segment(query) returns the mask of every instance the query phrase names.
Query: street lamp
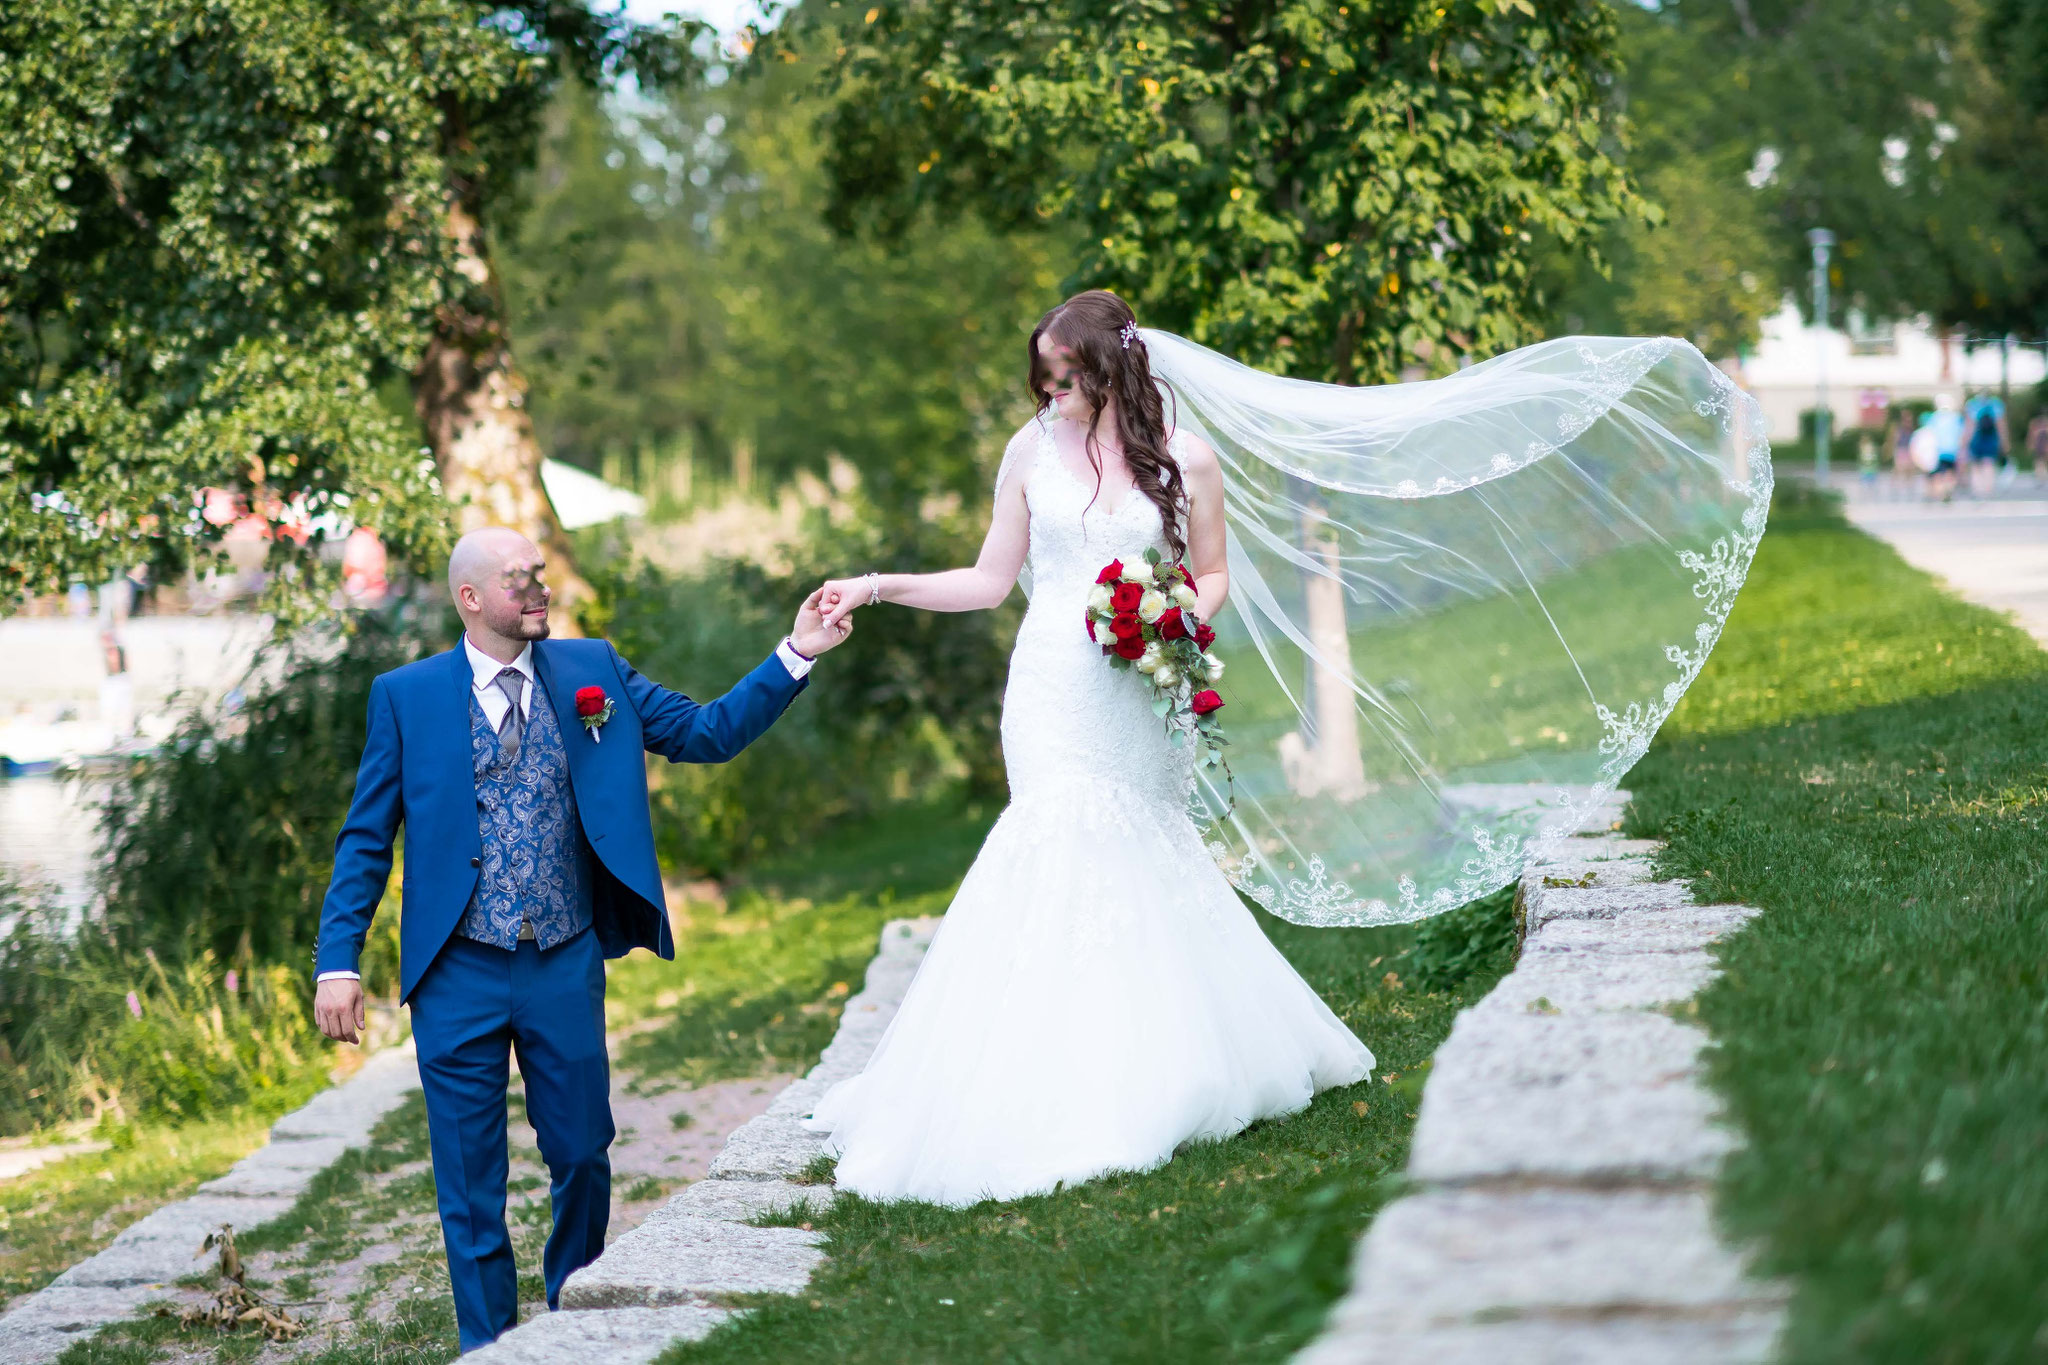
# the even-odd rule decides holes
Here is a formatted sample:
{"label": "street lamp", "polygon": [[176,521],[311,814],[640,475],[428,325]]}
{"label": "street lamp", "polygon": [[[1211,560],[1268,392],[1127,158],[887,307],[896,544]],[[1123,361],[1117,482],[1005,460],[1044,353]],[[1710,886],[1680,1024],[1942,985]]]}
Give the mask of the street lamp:
{"label": "street lamp", "polygon": [[1828,262],[1830,250],[1835,244],[1834,234],[1825,228],[1814,228],[1805,235],[1812,249],[1813,279],[1813,309],[1817,333],[1816,370],[1817,398],[1815,418],[1815,478],[1817,484],[1826,485],[1828,478],[1831,415],[1825,365],[1829,308]]}

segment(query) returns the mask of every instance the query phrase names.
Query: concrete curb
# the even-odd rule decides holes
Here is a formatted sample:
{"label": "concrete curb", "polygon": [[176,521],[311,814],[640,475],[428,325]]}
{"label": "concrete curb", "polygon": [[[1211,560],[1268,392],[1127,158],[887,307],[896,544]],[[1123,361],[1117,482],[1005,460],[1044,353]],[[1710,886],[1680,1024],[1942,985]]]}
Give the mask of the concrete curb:
{"label": "concrete curb", "polygon": [[738,1293],[800,1293],[824,1258],[821,1234],[797,1228],[755,1228],[748,1220],[805,1205],[821,1210],[835,1197],[833,1187],[800,1184],[799,1177],[824,1152],[823,1139],[798,1123],[828,1086],[861,1071],[892,1019],[940,922],[930,918],[885,924],[862,991],[848,1001],[833,1041],[808,1075],[786,1087],[766,1113],[735,1129],[705,1179],[691,1184],[566,1281],[559,1312],[540,1314],[464,1361],[466,1365],[552,1365],[599,1360],[620,1365],[645,1365],[676,1341],[700,1339],[736,1313],[720,1301]]}
{"label": "concrete curb", "polygon": [[19,1301],[0,1321],[0,1365],[42,1365],[110,1323],[128,1318],[169,1284],[202,1268],[195,1256],[205,1237],[225,1222],[244,1232],[287,1212],[317,1175],[351,1148],[366,1146],[374,1126],[420,1086],[411,1039],[375,1054],[347,1081],[328,1089],[272,1126],[269,1143],[238,1162],[226,1175],[200,1186],[196,1195],[160,1208],[123,1230],[107,1248],[66,1270],[44,1289]]}
{"label": "concrete curb", "polygon": [[[1748,1365],[1768,1359],[1782,1324],[1786,1288],[1750,1276],[1744,1256],[1720,1240],[1712,1221],[1709,1184],[1736,1141],[1700,1080],[1698,1058],[1708,1035],[1669,1014],[1717,974],[1708,947],[1759,912],[1747,907],[1697,904],[1685,883],[1656,882],[1649,861],[1658,845],[1599,833],[1573,838],[1555,859],[1526,873],[1518,895],[1525,937],[1517,967],[1484,999],[1461,1015],[1436,1055],[1424,1094],[1407,1173],[1419,1188],[1382,1210],[1358,1248],[1351,1288],[1296,1365],[1496,1365]],[[1603,832],[1619,818],[1624,792],[1585,826]]]}

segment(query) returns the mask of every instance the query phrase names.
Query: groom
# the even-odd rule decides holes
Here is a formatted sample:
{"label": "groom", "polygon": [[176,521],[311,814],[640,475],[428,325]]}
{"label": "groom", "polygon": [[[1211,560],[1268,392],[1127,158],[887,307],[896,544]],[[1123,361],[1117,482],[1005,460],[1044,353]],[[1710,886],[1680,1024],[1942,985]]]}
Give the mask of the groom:
{"label": "groom", "polygon": [[777,650],[724,696],[705,705],[644,679],[603,640],[550,640],[542,553],[518,533],[495,527],[464,535],[450,557],[449,582],[465,631],[457,648],[380,676],[371,687],[367,737],[351,807],[340,833],[316,951],[316,1020],[327,1037],[354,1043],[364,1023],[359,954],[391,869],[395,831],[406,825],[401,934],[401,996],[410,1006],[462,1351],[484,1346],[517,1323],[517,1280],[506,1221],[508,1049],[517,1050],[530,1119],[551,1175],[553,1229],[542,1257],[548,1306],[556,1307],[562,1282],[601,1251],[609,1214],[611,1120],[603,1008],[606,960],[642,946],[669,960],[674,954],[651,832],[642,749],[678,762],[726,762],[764,732],[803,689],[814,657],[846,638],[845,626],[826,627],[814,592]]}

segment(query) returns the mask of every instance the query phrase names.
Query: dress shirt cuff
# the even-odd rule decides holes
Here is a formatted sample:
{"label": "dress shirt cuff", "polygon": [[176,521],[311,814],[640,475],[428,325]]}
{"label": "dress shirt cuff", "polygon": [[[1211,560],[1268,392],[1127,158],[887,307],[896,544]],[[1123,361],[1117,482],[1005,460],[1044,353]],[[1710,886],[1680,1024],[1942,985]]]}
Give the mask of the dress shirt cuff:
{"label": "dress shirt cuff", "polygon": [[341,979],[360,980],[360,972],[348,970],[332,970],[316,974],[316,985],[331,979]]}
{"label": "dress shirt cuff", "polygon": [[794,681],[804,679],[814,666],[815,659],[805,657],[795,649],[789,638],[785,637],[776,647],[775,654],[785,667]]}

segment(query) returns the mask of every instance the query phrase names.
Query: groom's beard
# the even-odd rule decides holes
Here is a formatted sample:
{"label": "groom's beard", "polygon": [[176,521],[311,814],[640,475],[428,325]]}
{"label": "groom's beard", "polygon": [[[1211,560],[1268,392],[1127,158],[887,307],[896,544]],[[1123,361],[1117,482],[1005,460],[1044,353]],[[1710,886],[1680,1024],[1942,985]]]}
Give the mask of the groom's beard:
{"label": "groom's beard", "polygon": [[545,613],[537,615],[522,613],[518,621],[519,632],[517,638],[532,641],[549,639],[551,628],[549,618]]}

